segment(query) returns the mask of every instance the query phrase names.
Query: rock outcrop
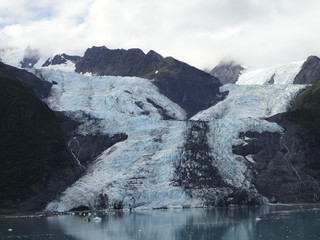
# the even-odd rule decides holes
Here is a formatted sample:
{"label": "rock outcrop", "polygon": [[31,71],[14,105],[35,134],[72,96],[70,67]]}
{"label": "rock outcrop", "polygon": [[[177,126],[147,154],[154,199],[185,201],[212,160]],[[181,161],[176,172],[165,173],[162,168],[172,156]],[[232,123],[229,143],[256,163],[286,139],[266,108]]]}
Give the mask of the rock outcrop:
{"label": "rock outcrop", "polygon": [[232,62],[221,62],[215,67],[210,71],[210,74],[215,77],[219,79],[222,84],[235,83],[236,83],[243,70],[245,70],[241,65],[234,63],[236,62],[230,61]]}
{"label": "rock outcrop", "polygon": [[242,133],[240,137],[246,138],[247,145],[234,147],[234,153],[247,157],[252,157],[254,162],[253,167],[256,171],[256,175],[254,184],[259,193],[269,198],[270,202],[283,202],[281,203],[295,202],[299,203],[304,202],[319,202],[320,190],[319,186],[320,182],[319,175],[319,156],[320,154],[319,141],[316,145],[315,139],[311,138],[307,130],[292,122],[291,115],[286,113],[277,115],[268,120],[276,122],[285,129],[283,134],[266,132],[262,133],[250,132]]}
{"label": "rock outcrop", "polygon": [[293,83],[296,84],[313,84],[318,80],[320,79],[320,59],[316,56],[309,56],[305,62],[303,64],[301,69],[297,75],[295,77]]}
{"label": "rock outcrop", "polygon": [[62,54],[55,55],[51,60],[51,58],[47,59],[45,63],[42,66],[42,67],[46,67],[52,65],[54,65],[65,64],[68,60],[75,64],[79,61],[80,61],[81,57],[80,56],[76,56],[68,55],[64,53]]}

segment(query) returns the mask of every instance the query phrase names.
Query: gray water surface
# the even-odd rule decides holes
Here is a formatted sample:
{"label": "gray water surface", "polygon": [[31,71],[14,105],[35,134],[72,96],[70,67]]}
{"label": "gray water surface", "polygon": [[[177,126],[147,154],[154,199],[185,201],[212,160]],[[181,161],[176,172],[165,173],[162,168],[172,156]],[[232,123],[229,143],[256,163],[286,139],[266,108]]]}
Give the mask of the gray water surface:
{"label": "gray water surface", "polygon": [[[92,219],[94,215],[89,216],[75,215],[54,216],[45,218],[25,219],[0,219],[0,239],[23,239],[48,240],[52,239],[57,240],[124,240],[128,239],[169,240],[173,239],[180,240],[198,239],[205,240],[213,239],[216,240],[264,240],[268,239],[277,240],[287,239],[294,240],[320,240],[320,205],[278,205],[276,206],[220,208],[202,209],[158,210],[133,212],[115,213],[114,215],[97,213],[102,218],[101,222],[88,221],[88,217]],[[12,228],[12,232],[7,230]]]}

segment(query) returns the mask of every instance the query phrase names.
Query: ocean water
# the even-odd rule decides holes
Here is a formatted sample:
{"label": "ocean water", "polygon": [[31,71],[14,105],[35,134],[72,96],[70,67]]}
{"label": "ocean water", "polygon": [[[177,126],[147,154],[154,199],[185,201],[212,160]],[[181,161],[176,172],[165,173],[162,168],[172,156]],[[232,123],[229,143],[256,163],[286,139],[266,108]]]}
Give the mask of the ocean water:
{"label": "ocean water", "polygon": [[[0,218],[0,239],[23,239],[48,240],[52,239],[57,240],[98,240],[102,239],[113,240],[139,239],[156,240],[169,240],[173,239],[180,240],[188,240],[192,239],[207,240],[211,239],[218,240],[265,240],[269,239],[276,240],[288,239],[293,240],[315,240],[320,239],[320,205],[272,205],[274,206],[252,207],[236,207],[201,209],[183,209],[106,213],[99,212],[95,213],[78,213],[71,215],[54,216],[42,218]],[[95,214],[101,218],[101,221],[94,221]]]}

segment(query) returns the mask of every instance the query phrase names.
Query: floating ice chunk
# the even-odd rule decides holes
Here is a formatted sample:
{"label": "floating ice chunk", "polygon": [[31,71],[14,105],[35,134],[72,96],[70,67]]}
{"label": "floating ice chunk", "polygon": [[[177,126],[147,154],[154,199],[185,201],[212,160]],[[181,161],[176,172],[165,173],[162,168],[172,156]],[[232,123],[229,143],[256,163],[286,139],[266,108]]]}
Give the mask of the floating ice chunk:
{"label": "floating ice chunk", "polygon": [[92,219],[94,222],[101,222],[102,220],[102,218],[98,217],[96,217]]}

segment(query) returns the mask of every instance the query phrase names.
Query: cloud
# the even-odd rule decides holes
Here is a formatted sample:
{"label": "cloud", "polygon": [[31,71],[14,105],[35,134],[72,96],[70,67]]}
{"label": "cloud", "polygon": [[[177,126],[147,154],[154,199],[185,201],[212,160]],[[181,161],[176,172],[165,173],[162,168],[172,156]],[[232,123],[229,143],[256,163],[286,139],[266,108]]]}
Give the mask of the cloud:
{"label": "cloud", "polygon": [[42,0],[36,1],[12,0],[0,5],[0,47],[25,47],[29,45],[41,51],[50,55],[61,52],[66,52],[70,54],[83,54],[86,48],[96,45],[104,45],[110,48],[129,48],[138,47],[146,52],[152,49],[165,56],[171,56],[201,68],[211,68],[221,60],[227,58],[236,60],[247,65],[268,65],[303,59],[312,54],[320,54],[320,27],[317,20],[317,16],[320,9],[320,2],[316,0],[266,0],[166,0],[162,1],[150,0],[67,0]]}

